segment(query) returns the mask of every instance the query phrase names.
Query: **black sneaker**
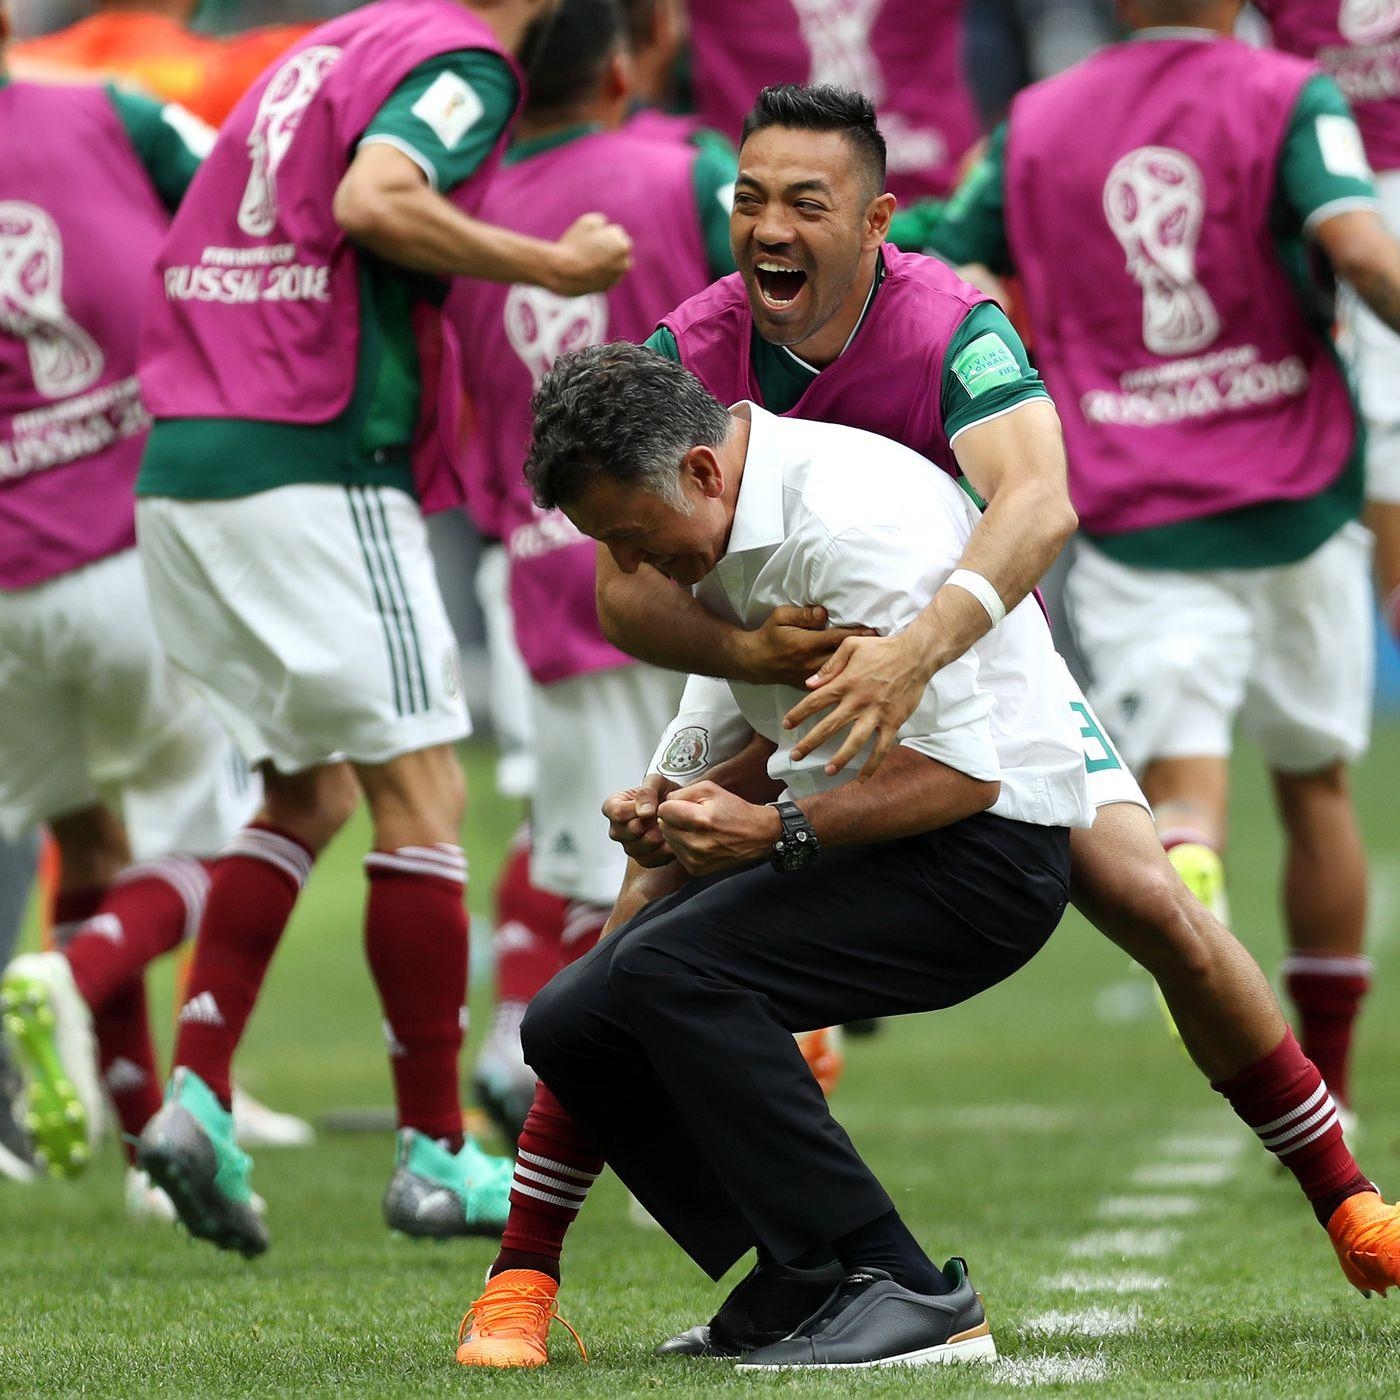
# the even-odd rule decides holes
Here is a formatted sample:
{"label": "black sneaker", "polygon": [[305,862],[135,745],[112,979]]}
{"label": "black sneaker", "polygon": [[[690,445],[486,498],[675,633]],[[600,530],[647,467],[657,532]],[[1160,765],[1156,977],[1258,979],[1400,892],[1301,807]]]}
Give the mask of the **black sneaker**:
{"label": "black sneaker", "polygon": [[788,1338],[746,1355],[736,1369],[764,1370],[862,1368],[921,1365],[995,1359],[996,1351],[981,1301],[968,1280],[965,1261],[955,1258],[944,1267],[945,1276],[954,1288],[947,1294],[932,1296],[918,1294],[897,1284],[885,1271],[871,1268],[852,1273],[828,1303]]}
{"label": "black sneaker", "polygon": [[698,1325],[657,1346],[655,1356],[738,1357],[786,1338],[824,1303],[843,1282],[841,1266],[834,1262],[811,1270],[760,1262],[736,1285],[708,1324]]}

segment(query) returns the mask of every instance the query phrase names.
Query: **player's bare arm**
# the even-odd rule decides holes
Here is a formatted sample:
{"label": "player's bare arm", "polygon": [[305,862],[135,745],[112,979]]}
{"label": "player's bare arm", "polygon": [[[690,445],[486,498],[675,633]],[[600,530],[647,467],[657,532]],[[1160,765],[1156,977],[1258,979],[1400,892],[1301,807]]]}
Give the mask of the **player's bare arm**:
{"label": "player's bare arm", "polygon": [[1354,209],[1323,220],[1316,228],[1315,235],[1338,277],[1349,283],[1377,317],[1393,330],[1400,334],[1400,243],[1386,227],[1379,214],[1369,209]]}
{"label": "player's bare arm", "polygon": [[[961,469],[988,505],[958,566],[986,578],[1009,612],[1033,589],[1074,531],[1077,519],[1068,497],[1065,454],[1058,416],[1049,400],[1039,400],[966,430],[953,446]],[[895,636],[848,639],[807,683],[813,692],[790,711],[784,723],[790,729],[824,710],[830,710],[792,749],[799,759],[845,729],[849,732],[827,770],[837,773],[873,739],[874,744],[861,776],[873,776],[896,741],[899,728],[917,706],[927,683],[938,670],[961,655],[989,630],[993,619],[974,594],[955,586],[945,586],[911,624]]]}
{"label": "player's bare arm", "polygon": [[759,629],[745,630],[711,614],[685,590],[676,586],[648,565],[625,574],[605,547],[598,550],[597,609],[604,635],[615,647],[643,661],[672,670],[755,684],[801,685],[845,640],[871,634],[865,628],[828,628],[824,608],[787,606],[776,609]]}
{"label": "player's bare arm", "polygon": [[583,215],[553,244],[468,217],[432,188],[420,166],[402,152],[385,143],[371,143],[360,148],[335,193],[333,218],[351,239],[381,258],[418,272],[538,285],[565,297],[606,290],[621,278],[631,265],[631,240],[625,231],[599,214]]}
{"label": "player's bare arm", "polygon": [[[823,848],[900,839],[943,827],[989,809],[999,796],[1000,783],[975,779],[912,749],[900,747],[870,783],[849,783],[798,801]],[[692,875],[714,874],[766,858],[783,831],[776,807],[751,803],[706,779],[671,793],[659,808],[658,820],[663,836],[679,863]]]}

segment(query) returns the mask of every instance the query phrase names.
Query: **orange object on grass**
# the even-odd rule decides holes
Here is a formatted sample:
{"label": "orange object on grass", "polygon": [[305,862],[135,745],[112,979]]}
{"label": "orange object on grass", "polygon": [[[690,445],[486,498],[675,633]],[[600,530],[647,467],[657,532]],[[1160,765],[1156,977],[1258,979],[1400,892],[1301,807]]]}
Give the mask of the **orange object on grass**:
{"label": "orange object on grass", "polygon": [[557,1314],[558,1282],[547,1275],[533,1270],[507,1270],[487,1280],[483,1293],[471,1306],[461,1324],[456,1359],[460,1364],[498,1368],[531,1368],[549,1363],[547,1342],[550,1323],[556,1320],[569,1332],[585,1361],[588,1355],[575,1329]]}

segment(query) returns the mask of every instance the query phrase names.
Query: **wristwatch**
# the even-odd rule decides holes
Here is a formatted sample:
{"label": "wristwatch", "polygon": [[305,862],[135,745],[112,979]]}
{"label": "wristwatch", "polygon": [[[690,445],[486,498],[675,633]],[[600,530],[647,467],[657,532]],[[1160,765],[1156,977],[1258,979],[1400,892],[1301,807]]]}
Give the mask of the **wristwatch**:
{"label": "wristwatch", "polygon": [[770,863],[775,870],[781,873],[797,871],[812,863],[820,853],[820,843],[810,823],[799,807],[791,801],[780,801],[774,804],[782,824],[782,835],[773,845],[770,856]]}

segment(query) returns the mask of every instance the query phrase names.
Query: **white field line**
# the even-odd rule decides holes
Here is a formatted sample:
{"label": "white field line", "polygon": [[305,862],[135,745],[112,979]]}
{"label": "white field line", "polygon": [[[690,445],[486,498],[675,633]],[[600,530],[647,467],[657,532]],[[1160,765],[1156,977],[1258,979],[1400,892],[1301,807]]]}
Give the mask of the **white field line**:
{"label": "white field line", "polygon": [[1239,1156],[1255,1139],[1241,1131],[1236,1133],[1202,1134],[1182,1134],[1169,1137],[1163,1140],[1159,1149],[1163,1156],[1210,1158],[1233,1158]]}
{"label": "white field line", "polygon": [[954,1107],[938,1117],[940,1124],[956,1130],[978,1132],[1052,1132],[1070,1127],[1079,1116],[1075,1111],[1034,1104],[995,1103]]}
{"label": "white field line", "polygon": [[1146,1230],[1126,1229],[1093,1232],[1070,1244],[1067,1250],[1069,1257],[1078,1259],[1116,1257],[1125,1259],[1142,1258],[1162,1258],[1181,1241],[1180,1231],[1159,1228]]}
{"label": "white field line", "polygon": [[1185,1218],[1198,1212],[1202,1203],[1197,1197],[1184,1195],[1124,1195],[1104,1198],[1098,1205],[1097,1214],[1101,1219],[1151,1222]]}
{"label": "white field line", "polygon": [[1157,1188],[1168,1187],[1212,1187],[1221,1185],[1236,1174],[1237,1164],[1226,1161],[1190,1161],[1175,1163],[1152,1163],[1139,1168],[1132,1176],[1134,1186]]}
{"label": "white field line", "polygon": [[1126,1272],[1114,1274],[1101,1274],[1067,1271],[1042,1281],[1042,1286],[1047,1289],[1073,1293],[1077,1295],[1101,1293],[1120,1295],[1156,1292],[1168,1287],[1168,1280],[1160,1276],[1143,1272]]}
{"label": "white field line", "polygon": [[996,1383],[1020,1387],[1043,1385],[1083,1384],[1104,1381],[1108,1376],[1109,1367],[1105,1359],[1097,1356],[1081,1357],[1069,1357],[1050,1355],[1033,1355],[998,1361],[989,1373],[989,1378]]}
{"label": "white field line", "polygon": [[1141,1322],[1142,1312],[1140,1307],[1134,1305],[1119,1308],[1094,1306],[1076,1310],[1052,1310],[1030,1317],[1017,1325],[1018,1332],[1048,1337],[1100,1337],[1126,1335],[1136,1330]]}

